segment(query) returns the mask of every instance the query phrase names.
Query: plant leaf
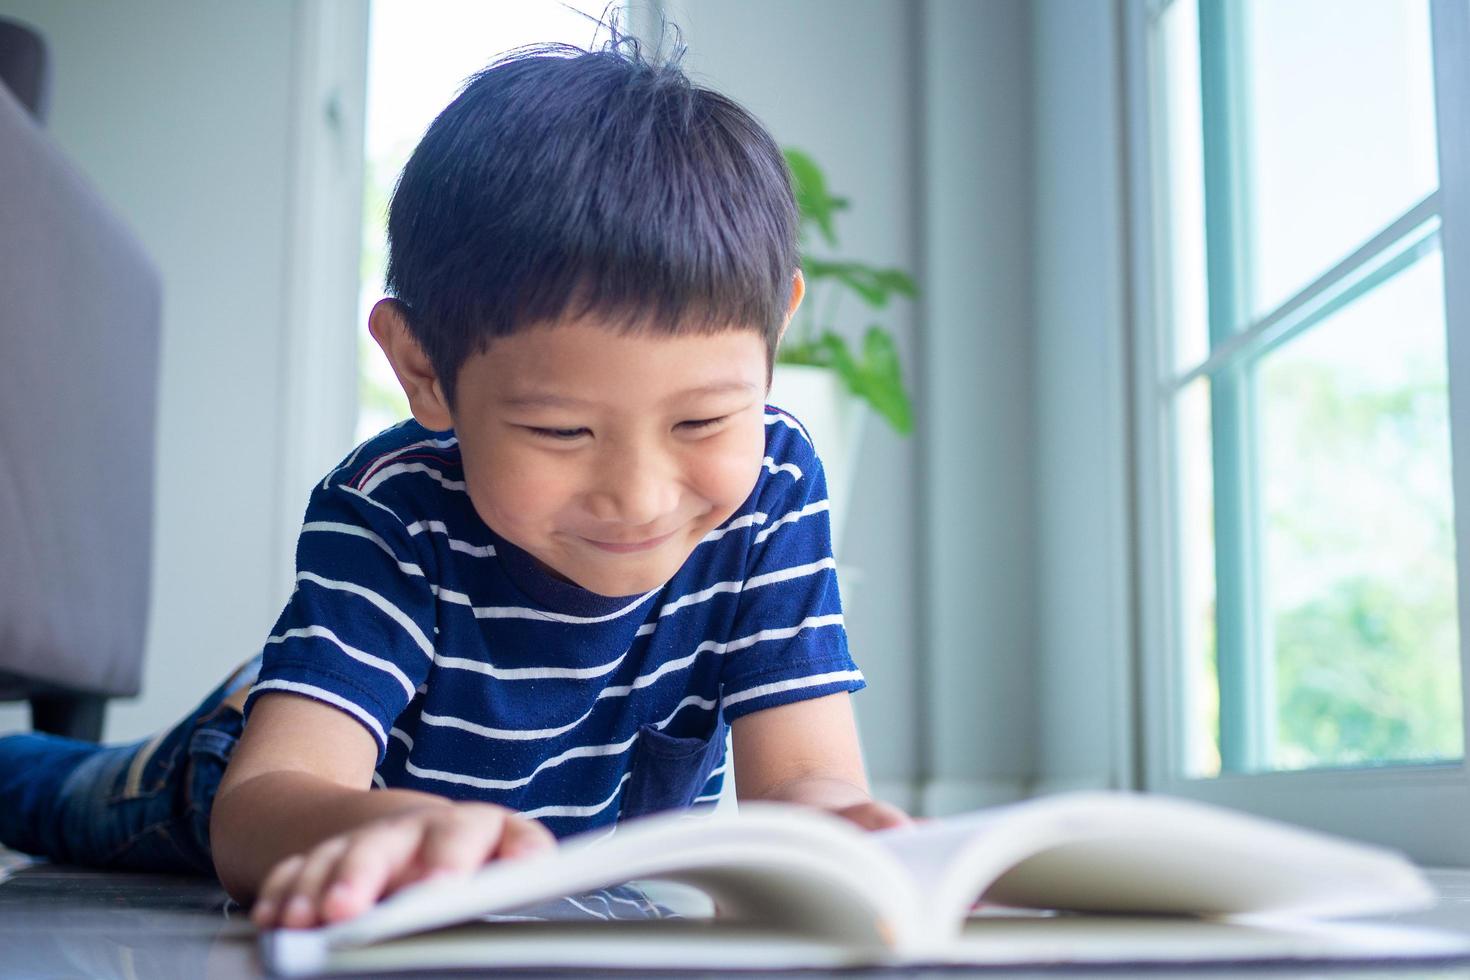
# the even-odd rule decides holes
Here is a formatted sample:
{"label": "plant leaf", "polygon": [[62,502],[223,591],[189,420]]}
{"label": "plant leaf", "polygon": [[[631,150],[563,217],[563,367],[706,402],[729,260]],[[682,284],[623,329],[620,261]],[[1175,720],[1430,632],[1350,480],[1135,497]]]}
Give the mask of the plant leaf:
{"label": "plant leaf", "polygon": [[830,367],[838,374],[852,393],[868,403],[902,435],[912,432],[912,414],[910,400],[903,387],[896,348],[890,335],[878,325],[872,325],[865,337],[863,358],[860,362],[849,347],[846,339],[829,329],[815,341],[802,344],[789,357],[784,351],[777,359],[787,363],[799,363]]}
{"label": "plant leaf", "polygon": [[896,292],[912,297],[917,296],[917,287],[908,275],[897,269],[882,269],[851,261],[833,261],[804,257],[802,263],[803,273],[808,280],[835,279],[855,292],[873,308],[885,307],[891,295]]}
{"label": "plant leaf", "polygon": [[776,362],[782,363],[823,367],[831,367],[831,355],[821,340],[791,340],[782,341],[777,351]]}
{"label": "plant leaf", "polygon": [[824,240],[832,247],[837,245],[833,215],[849,206],[846,199],[834,197],[829,193],[824,175],[813,159],[799,149],[787,148],[783,152],[792,175],[795,198],[803,224],[812,223],[819,229]]}
{"label": "plant leaf", "polygon": [[878,325],[871,325],[864,338],[863,374],[865,381],[865,392],[869,400],[879,412],[885,416],[898,432],[906,434],[912,431],[912,412],[910,400],[904,388],[896,346],[891,335]]}

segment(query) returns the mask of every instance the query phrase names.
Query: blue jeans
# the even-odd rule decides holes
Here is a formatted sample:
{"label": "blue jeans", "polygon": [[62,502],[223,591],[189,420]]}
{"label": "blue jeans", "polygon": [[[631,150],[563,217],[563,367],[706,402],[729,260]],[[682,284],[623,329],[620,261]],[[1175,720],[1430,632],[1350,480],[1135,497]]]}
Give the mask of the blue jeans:
{"label": "blue jeans", "polygon": [[41,733],[27,733],[0,737],[0,845],[63,863],[115,869],[215,875],[209,842],[209,817],[215,793],[244,725],[240,711],[221,702],[257,677],[260,659],[256,656],[213,691],[180,723],[152,738],[110,747]]}

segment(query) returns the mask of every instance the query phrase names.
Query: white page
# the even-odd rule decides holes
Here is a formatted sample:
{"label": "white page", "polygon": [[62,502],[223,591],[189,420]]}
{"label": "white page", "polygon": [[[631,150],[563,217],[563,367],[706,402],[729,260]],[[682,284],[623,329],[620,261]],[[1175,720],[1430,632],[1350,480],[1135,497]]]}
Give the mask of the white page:
{"label": "white page", "polygon": [[1314,922],[1256,917],[1216,920],[1187,918],[1080,915],[1001,915],[976,916],[967,922],[961,938],[940,957],[948,962],[991,965],[1259,962],[1284,961],[1356,961],[1440,959],[1462,959],[1470,954],[1470,936],[1433,930],[1354,921]]}
{"label": "white page", "polygon": [[930,901],[931,919],[940,924],[957,924],[978,895],[1002,904],[1103,911],[1215,914],[1277,912],[1323,916],[1372,913],[1420,907],[1433,903],[1434,893],[1420,872],[1395,853],[1223,809],[1168,797],[1120,793],[1076,793],[1043,798],[932,823],[915,829],[883,832],[873,837],[908,868]]}

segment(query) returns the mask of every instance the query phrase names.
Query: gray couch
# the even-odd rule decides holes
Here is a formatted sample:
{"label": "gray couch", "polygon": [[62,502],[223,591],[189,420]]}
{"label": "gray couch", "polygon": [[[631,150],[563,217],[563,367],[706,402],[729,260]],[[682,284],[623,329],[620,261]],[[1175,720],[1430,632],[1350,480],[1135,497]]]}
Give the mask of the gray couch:
{"label": "gray couch", "polygon": [[149,592],[161,289],[158,274],[134,236],[42,130],[47,72],[44,46],[31,30],[0,20],[0,700],[29,699],[35,729],[97,740],[107,697],[135,695],[139,691]]}

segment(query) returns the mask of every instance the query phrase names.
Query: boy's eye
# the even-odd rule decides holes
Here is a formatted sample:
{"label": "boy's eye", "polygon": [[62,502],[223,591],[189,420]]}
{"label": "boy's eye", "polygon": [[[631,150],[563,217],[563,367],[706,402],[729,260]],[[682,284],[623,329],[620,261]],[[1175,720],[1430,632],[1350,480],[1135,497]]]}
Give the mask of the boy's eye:
{"label": "boy's eye", "polygon": [[[567,441],[577,438],[588,431],[584,428],[555,428],[527,427],[535,434],[541,437],[554,440]],[[679,423],[682,428],[698,430],[714,425],[725,420],[727,416],[699,420],[692,420]]]}
{"label": "boy's eye", "polygon": [[586,431],[584,428],[568,429],[549,428],[529,427],[532,432],[539,436],[551,439],[568,440],[576,438]]}
{"label": "boy's eye", "polygon": [[707,427],[723,421],[727,417],[718,417],[707,419],[682,422],[680,425],[691,429],[699,429]]}

